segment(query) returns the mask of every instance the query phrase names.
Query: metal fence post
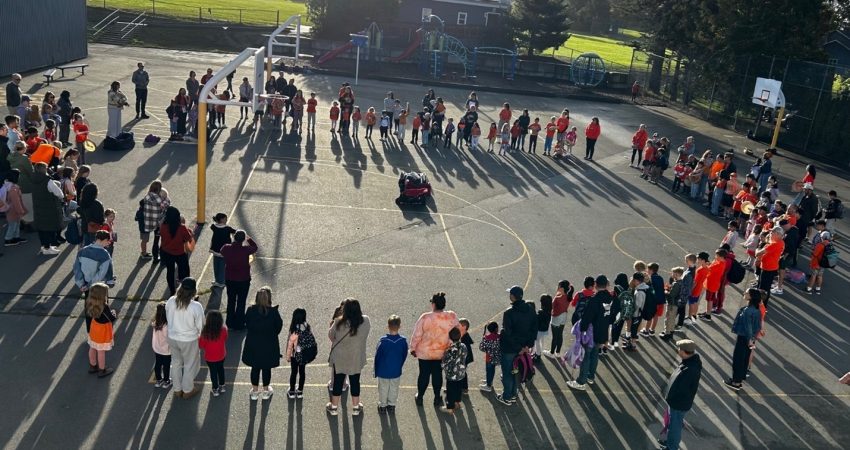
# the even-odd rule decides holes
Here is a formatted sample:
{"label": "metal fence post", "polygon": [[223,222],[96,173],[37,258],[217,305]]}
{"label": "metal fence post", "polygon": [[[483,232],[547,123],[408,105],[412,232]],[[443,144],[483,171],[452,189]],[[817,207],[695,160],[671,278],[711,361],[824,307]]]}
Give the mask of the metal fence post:
{"label": "metal fence post", "polygon": [[830,70],[830,66],[826,66],[824,69],[824,78],[821,85],[818,95],[813,115],[810,124],[806,139],[803,146],[803,152],[807,151],[813,128],[816,119],[820,104],[823,92],[829,75],[835,72]]}
{"label": "metal fence post", "polygon": [[200,24],[202,21],[202,9],[200,6],[198,9],[198,20]]}
{"label": "metal fence post", "polygon": [[710,118],[716,87],[717,82],[714,82],[712,88],[709,101],[708,108],[706,114],[706,120],[709,120]]}
{"label": "metal fence post", "polygon": [[152,15],[156,16],[156,2],[155,0],[151,0],[152,6]]}
{"label": "metal fence post", "polygon": [[239,10],[239,20],[240,26],[243,22],[242,21],[242,11],[244,10],[240,9]]}
{"label": "metal fence post", "polygon": [[276,23],[279,27],[280,23],[280,12],[278,9],[276,12]]}

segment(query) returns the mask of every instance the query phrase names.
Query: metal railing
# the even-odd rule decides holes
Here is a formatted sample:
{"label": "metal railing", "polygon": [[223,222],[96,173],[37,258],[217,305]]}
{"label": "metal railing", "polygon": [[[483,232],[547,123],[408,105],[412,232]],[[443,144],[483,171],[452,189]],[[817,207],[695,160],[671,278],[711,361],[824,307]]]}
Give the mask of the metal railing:
{"label": "metal railing", "polygon": [[105,17],[100,21],[91,27],[92,35],[95,36],[107,28],[113,23],[118,20],[119,16],[120,10],[116,9]]}

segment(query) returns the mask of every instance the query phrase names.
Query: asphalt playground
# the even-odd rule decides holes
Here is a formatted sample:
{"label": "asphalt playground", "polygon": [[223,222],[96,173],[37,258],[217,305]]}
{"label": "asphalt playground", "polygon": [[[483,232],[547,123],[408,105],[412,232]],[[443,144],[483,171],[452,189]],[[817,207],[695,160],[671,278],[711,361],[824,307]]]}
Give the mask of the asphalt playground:
{"label": "asphalt playground", "polygon": [[[297,75],[297,87],[318,96],[320,103],[316,133],[291,134],[273,130],[251,131],[233,106],[227,112],[227,128],[214,131],[208,151],[207,224],[199,230],[198,248],[191,258],[191,275],[199,279],[206,308],[226,308],[220,290],[210,288],[209,217],[218,212],[229,214],[231,226],[245,229],[261,246],[253,264],[252,291],[269,284],[287,325],[294,307],[306,307],[309,321],[321,336],[336,305],[347,296],[359,299],[374,325],[368,346],[374,349],[389,313],[402,317],[402,333],[408,336],[434,291],[447,292],[448,308],[469,319],[476,343],[486,322],[499,319],[508,302],[506,287],[523,285],[530,301],[553,291],[561,278],[579,284],[585,275],[630,273],[633,260],[657,261],[665,270],[683,264],[683,254],[716,248],[726,228],[700,206],[641,180],[626,158],[632,132],[642,123],[677,143],[694,134],[699,150],[736,148],[739,168],[752,164],[741,153],[746,139],[669,109],[479,91],[481,128],[498,119],[498,110],[505,100],[544,122],[567,106],[580,130],[596,115],[603,127],[594,162],[585,161],[581,139],[574,158],[560,162],[540,155],[516,154],[506,157],[465,149],[426,149],[407,142],[366,140],[331,135],[326,111],[344,77]],[[305,399],[287,401],[289,367],[273,371],[274,398],[265,402],[248,401],[248,369],[239,361],[244,335],[231,333],[226,364],[229,392],[214,399],[207,390],[188,402],[153,387],[149,322],[157,302],[168,295],[163,270],[138,259],[138,237],[133,215],[151,180],[160,179],[189,223],[196,221],[196,147],[193,143],[167,142],[168,124],[164,110],[191,70],[222,67],[233,55],[91,45],[86,74],[41,85],[39,73],[24,75],[23,90],[40,101],[45,91],[71,90],[73,103],[84,109],[98,143],[106,130],[106,90],[116,78],[132,102],[131,74],[137,61],[144,61],[151,76],[148,120],[137,121],[125,110],[124,123],[136,133],[137,148],[128,152],[99,151],[86,155],[105,206],[117,209],[119,238],[115,253],[116,288],[110,293],[120,317],[115,329],[115,349],[106,356],[116,374],[105,380],[88,376],[82,305],[72,280],[73,248],[66,248],[56,257],[39,256],[35,233],[27,244],[5,249],[0,262],[0,405],[0,445],[8,449],[169,448],[467,448],[654,448],[663,412],[661,389],[676,362],[675,347],[656,338],[641,339],[638,353],[615,352],[600,362],[596,386],[577,394],[565,386],[577,373],[545,359],[516,406],[506,407],[474,388],[484,376],[482,353],[470,367],[470,393],[461,412],[452,417],[413,404],[417,363],[409,358],[403,375],[400,404],[394,415],[379,415],[375,407],[377,389],[370,365],[364,369],[364,415],[354,418],[345,406],[337,418],[325,415],[328,346],[321,338],[318,359],[308,367]],[[848,370],[848,270],[844,264],[827,274],[823,295],[815,298],[790,287],[767,314],[767,335],[757,350],[752,376],[742,392],[729,391],[721,382],[730,375],[733,340],[730,313],[681,333],[697,342],[705,364],[700,392],[685,425],[684,449],[842,449],[850,437],[845,418],[850,414],[850,392],[836,380]],[[436,190],[429,208],[400,210],[394,203],[400,171],[425,171]],[[429,86],[361,80],[355,91],[358,106],[379,108],[388,89],[415,108]],[[816,190],[824,199],[829,188],[850,193],[850,184],[840,170],[821,167]],[[785,154],[774,162],[785,188],[802,173],[805,159]],[[469,90],[436,88],[448,106],[447,117],[458,117]],[[141,145],[148,132],[164,137],[158,146]],[[730,312],[740,297],[740,286],[729,288]],[[209,388],[206,367],[195,381]],[[837,245],[845,256],[850,249],[842,238]],[[247,65],[236,79],[251,72]]]}

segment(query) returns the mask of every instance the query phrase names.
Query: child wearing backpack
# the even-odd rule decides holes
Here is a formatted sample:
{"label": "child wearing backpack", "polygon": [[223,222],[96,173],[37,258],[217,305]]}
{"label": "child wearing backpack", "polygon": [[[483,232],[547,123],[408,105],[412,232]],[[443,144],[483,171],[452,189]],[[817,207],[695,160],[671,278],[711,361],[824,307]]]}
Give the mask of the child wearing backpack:
{"label": "child wearing backpack", "polygon": [[837,221],[843,218],[844,207],[841,201],[837,196],[837,192],[834,190],[830,190],[828,194],[829,198],[829,201],[826,207],[824,217],[826,220],[826,230],[829,231],[830,235],[834,237],[836,233],[836,227]]}
{"label": "child wearing backpack", "polygon": [[444,353],[441,365],[443,370],[446,375],[446,393],[445,406],[441,407],[441,411],[452,415],[456,409],[460,408],[460,404],[462,397],[462,380],[467,377],[466,370],[467,347],[461,341],[461,331],[459,327],[453,327],[449,332],[449,337],[452,343]]}
{"label": "child wearing backpack", "polygon": [[836,252],[831,241],[832,237],[830,231],[822,231],[820,234],[820,241],[815,245],[810,262],[811,275],[806,289],[806,293],[820,295],[823,281],[824,269],[832,267],[827,256],[830,252]]}
{"label": "child wearing backpack", "polygon": [[391,315],[387,322],[388,333],[379,340],[374,360],[374,372],[377,379],[379,399],[378,404],[378,414],[395,411],[403,365],[406,360],[408,352],[408,343],[407,338],[399,334],[401,319],[396,315]]}
{"label": "child wearing backpack", "polygon": [[[459,321],[459,327],[461,331],[461,343],[466,347],[467,355],[465,362],[467,369],[474,360],[474,356],[472,352],[472,346],[474,342],[468,332],[470,325],[468,318],[461,318]],[[461,381],[462,392],[464,395],[468,395],[468,377],[464,377]]]}
{"label": "child wearing backpack", "polygon": [[480,390],[486,392],[493,392],[492,385],[496,369],[500,365],[501,357],[501,352],[499,326],[497,322],[490,322],[487,325],[482,339],[479,344],[479,350],[485,353],[485,370],[486,378],[479,387]]}
{"label": "child wearing backpack", "polygon": [[543,342],[545,338],[549,333],[549,327],[552,317],[551,315],[553,303],[553,297],[547,294],[545,294],[540,296],[540,308],[537,312],[537,337],[534,344],[534,354],[533,359],[538,362],[541,358],[543,353]]}
{"label": "child wearing backpack", "polygon": [[221,311],[215,310],[211,310],[207,313],[205,322],[198,343],[199,348],[204,351],[204,359],[209,369],[210,378],[212,383],[212,396],[217,397],[222,393],[226,392],[224,377],[224,362],[226,355],[226,347],[225,345],[228,334]]}
{"label": "child wearing backpack", "polygon": [[[293,312],[292,318],[289,329],[289,336],[287,345],[286,356],[287,361],[291,363],[290,386],[287,395],[289,399],[302,399],[305,380],[306,365],[314,360],[317,354],[317,345],[309,324],[307,321],[306,310],[302,308],[296,308]],[[298,381],[298,389],[295,389],[296,385],[296,381]]]}

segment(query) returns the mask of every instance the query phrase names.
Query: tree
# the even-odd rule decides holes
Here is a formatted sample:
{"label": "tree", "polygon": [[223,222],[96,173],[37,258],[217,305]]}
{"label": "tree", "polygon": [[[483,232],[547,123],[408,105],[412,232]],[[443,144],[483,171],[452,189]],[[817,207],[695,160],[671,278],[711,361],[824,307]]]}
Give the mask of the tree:
{"label": "tree", "polygon": [[611,24],[611,7],[610,0],[572,0],[570,16],[574,23],[576,29],[587,31],[591,33],[607,33]]}
{"label": "tree", "polygon": [[306,0],[308,18],[313,25],[316,35],[331,39],[348,38],[350,33],[359,32],[371,22],[386,23],[393,21],[398,13],[400,0]]}
{"label": "tree", "polygon": [[540,52],[548,48],[561,46],[570,36],[569,31],[569,25],[567,17],[568,4],[566,0],[514,0],[512,4],[508,24],[519,47],[525,49],[528,55],[533,55],[535,51]]}

